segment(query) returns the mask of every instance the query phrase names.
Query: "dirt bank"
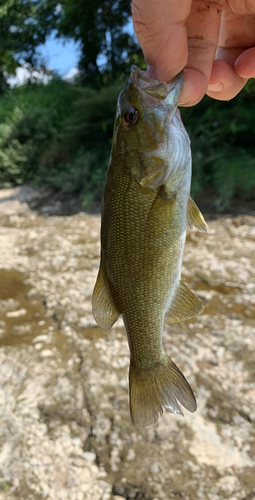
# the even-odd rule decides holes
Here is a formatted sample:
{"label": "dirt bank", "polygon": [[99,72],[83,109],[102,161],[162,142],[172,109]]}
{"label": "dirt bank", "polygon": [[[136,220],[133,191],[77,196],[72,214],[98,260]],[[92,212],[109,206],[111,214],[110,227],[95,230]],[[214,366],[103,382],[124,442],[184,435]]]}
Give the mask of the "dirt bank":
{"label": "dirt bank", "polygon": [[[59,215],[62,207],[42,193],[26,187],[0,191],[0,283],[0,500],[40,500],[44,499],[91,500],[112,500],[131,499],[164,500],[181,498],[187,500],[206,499],[252,500],[255,496],[255,215],[227,216],[209,221],[210,233],[206,234],[188,231],[182,275],[205,303],[205,310],[202,316],[174,327],[165,325],[164,341],[167,352],[185,374],[192,386],[197,397],[198,409],[194,416],[185,411],[184,418],[166,414],[153,426],[145,430],[137,430],[130,422],[128,403],[128,377],[129,355],[123,324],[120,320],[112,330],[105,332],[96,327],[92,317],[90,301],[99,263],[99,241],[100,217],[81,213],[67,216]],[[33,210],[40,205],[40,211]]]}

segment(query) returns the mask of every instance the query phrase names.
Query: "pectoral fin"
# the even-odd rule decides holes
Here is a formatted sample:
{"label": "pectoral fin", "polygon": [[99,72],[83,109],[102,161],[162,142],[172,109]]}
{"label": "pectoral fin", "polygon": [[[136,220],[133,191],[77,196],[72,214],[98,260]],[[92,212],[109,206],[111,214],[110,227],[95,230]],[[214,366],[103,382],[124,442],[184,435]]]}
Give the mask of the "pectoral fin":
{"label": "pectoral fin", "polygon": [[208,226],[205,221],[204,218],[196,204],[192,199],[193,198],[189,197],[187,205],[187,225],[191,228],[195,227],[198,231],[203,232],[208,232]]}
{"label": "pectoral fin", "polygon": [[110,329],[117,320],[119,316],[119,312],[117,310],[111,295],[107,279],[103,265],[101,263],[93,293],[92,298],[92,310],[95,320],[100,327],[104,329]]}
{"label": "pectoral fin", "polygon": [[176,294],[172,302],[170,309],[167,313],[167,317],[168,321],[173,324],[181,322],[187,319],[190,319],[198,315],[203,312],[204,308],[203,304],[191,291],[183,280],[181,280]]}

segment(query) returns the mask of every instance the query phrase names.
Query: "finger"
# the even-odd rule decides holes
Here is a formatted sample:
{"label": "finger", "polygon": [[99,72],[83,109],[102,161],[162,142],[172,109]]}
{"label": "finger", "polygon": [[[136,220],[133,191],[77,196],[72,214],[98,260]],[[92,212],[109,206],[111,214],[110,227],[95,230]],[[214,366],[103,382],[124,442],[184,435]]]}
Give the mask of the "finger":
{"label": "finger", "polygon": [[[226,7],[222,14],[222,18],[221,27],[219,38],[219,47],[234,48],[238,48],[247,49],[255,45],[255,32],[254,28],[255,20],[255,16],[250,14],[244,15],[242,16],[230,11],[229,8]],[[238,0],[240,5],[246,3]],[[255,7],[255,1],[254,4]]]}
{"label": "finger", "polygon": [[206,92],[211,72],[218,41],[221,17],[221,11],[216,3],[205,2],[202,0],[194,0],[192,6],[191,12],[186,23],[188,39],[189,54],[185,72],[184,82],[179,101],[179,105],[188,106],[196,104],[200,101]]}
{"label": "finger", "polygon": [[[155,78],[160,81],[164,81],[168,83],[181,71],[187,62],[188,56],[187,36],[185,27],[180,25],[172,27],[171,33],[166,33],[164,40],[160,40],[160,36],[158,39],[157,51],[155,47],[151,52],[151,47],[147,45],[143,45],[142,49],[146,60],[148,64],[148,75]],[[178,48],[173,51],[173,39],[179,41]],[[155,37],[153,41],[157,41]]]}
{"label": "finger", "polygon": [[247,0],[243,1],[237,0],[228,0],[229,6],[232,12],[238,15],[239,16],[243,16],[247,14],[250,14],[255,13],[255,1],[253,0]]}
{"label": "finger", "polygon": [[140,44],[147,62],[151,69],[148,71],[153,72],[160,81],[170,82],[176,74],[180,72],[186,64],[188,56],[187,37],[185,22],[191,9],[191,0],[153,0],[133,0],[132,5],[132,15],[133,23],[137,38]]}
{"label": "finger", "polygon": [[235,70],[239,76],[246,79],[249,78],[255,77],[255,47],[250,48],[250,49],[243,51],[241,55],[236,59],[235,64]]}
{"label": "finger", "polygon": [[229,100],[236,96],[241,90],[244,86],[247,80],[239,76],[236,72],[233,65],[229,64],[226,60],[218,59],[214,61],[210,82],[207,89],[206,94],[212,98],[219,100]]}
{"label": "finger", "polygon": [[187,107],[192,106],[201,100],[205,93],[208,85],[208,81],[205,75],[199,71],[189,68],[184,68],[184,78],[181,93],[178,102],[179,106]]}

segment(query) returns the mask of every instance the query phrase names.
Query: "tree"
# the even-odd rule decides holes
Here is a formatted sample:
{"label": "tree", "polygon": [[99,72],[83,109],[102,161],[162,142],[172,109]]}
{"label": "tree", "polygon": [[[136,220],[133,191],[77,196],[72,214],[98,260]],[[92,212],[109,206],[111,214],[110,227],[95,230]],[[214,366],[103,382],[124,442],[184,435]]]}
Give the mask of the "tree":
{"label": "tree", "polygon": [[[0,91],[5,89],[7,75],[14,74],[17,67],[25,63],[34,68],[39,66],[38,46],[44,43],[47,37],[54,30],[58,37],[68,37],[80,42],[81,52],[79,66],[83,83],[90,84],[96,87],[111,83],[128,71],[131,63],[142,59],[142,54],[134,37],[127,28],[130,18],[130,0],[4,0],[0,8]],[[100,54],[104,56],[106,64],[99,66],[98,62]]]}
{"label": "tree", "polygon": [[[134,56],[141,54],[139,47],[133,36],[129,32],[124,30],[130,20],[130,0],[95,0],[91,1],[77,0],[62,0],[61,5],[62,9],[60,21],[58,27],[58,34],[72,38],[80,42],[81,50],[81,57],[79,63],[79,67],[85,81],[94,85],[99,85],[103,83],[110,83],[126,71],[132,61]],[[104,55],[106,61],[103,68],[99,68],[98,59],[99,55]]]}
{"label": "tree", "polygon": [[9,75],[14,74],[17,67],[24,63],[34,67],[38,65],[38,56],[36,50],[39,45],[45,42],[47,36],[55,26],[58,15],[57,6],[57,0],[4,0],[0,8],[0,92],[6,88],[7,84],[6,80]]}

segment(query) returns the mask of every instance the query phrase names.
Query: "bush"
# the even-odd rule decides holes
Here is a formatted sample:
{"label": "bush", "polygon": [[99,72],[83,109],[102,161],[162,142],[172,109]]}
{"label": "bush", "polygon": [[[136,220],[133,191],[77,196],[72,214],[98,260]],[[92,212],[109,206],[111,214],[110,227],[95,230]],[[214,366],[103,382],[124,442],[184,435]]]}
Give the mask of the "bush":
{"label": "bush", "polygon": [[[111,141],[117,97],[122,84],[117,84],[99,91],[94,89],[75,87],[59,81],[46,85],[39,84],[24,86],[22,91],[15,89],[0,101],[0,114],[4,121],[0,127],[0,143],[2,151],[0,158],[0,186],[15,184],[27,181],[34,182],[39,185],[46,185],[64,192],[75,192],[80,194],[87,204],[91,200],[99,200],[102,196],[105,174],[110,153]],[[20,105],[11,109],[15,102]]]}
{"label": "bush", "polygon": [[104,183],[108,160],[108,152],[97,152],[87,151],[82,147],[72,161],[65,163],[59,163],[54,167],[50,169],[43,167],[40,170],[38,174],[37,181],[39,184],[43,183],[50,187],[60,190],[65,193],[79,193],[84,205],[89,206],[96,200],[101,200],[103,193]]}
{"label": "bush", "polygon": [[[74,192],[82,197],[87,204],[92,200],[101,200],[104,181],[110,150],[117,96],[123,84],[122,80],[99,90],[71,85],[60,80],[54,80],[48,84],[30,84],[6,92],[0,99],[0,186],[12,185],[27,181],[34,182],[67,192]],[[252,80],[237,97],[229,102],[215,101],[207,97],[195,107],[181,109],[182,118],[191,138],[193,161],[192,194],[194,197],[199,191],[209,187],[215,191],[215,205],[218,211],[229,208],[235,195],[245,199],[254,198],[255,188],[255,123],[253,117],[253,105],[255,94],[255,84]]]}
{"label": "bush", "polygon": [[19,108],[15,108],[11,116],[5,123],[0,125],[0,143],[1,149],[0,172],[0,182],[2,186],[11,183],[16,184],[26,181],[33,180],[38,168],[38,160],[44,150],[51,141],[56,133],[53,123],[54,111],[41,108],[30,108],[23,110]]}
{"label": "bush", "polygon": [[245,150],[242,150],[236,158],[231,150],[229,154],[218,159],[217,163],[214,167],[214,186],[218,195],[215,201],[215,205],[218,211],[222,211],[230,207],[234,194],[245,200],[254,198],[255,188],[255,157],[250,156]]}
{"label": "bush", "polygon": [[24,166],[27,161],[27,152],[25,147],[16,139],[12,137],[12,133],[13,127],[19,119],[19,109],[16,109],[13,114],[10,120],[5,123],[0,124],[0,187],[9,187],[14,184],[18,184],[22,183]]}
{"label": "bush", "polygon": [[254,199],[255,187],[255,125],[253,117],[253,105],[255,94],[255,82],[250,80],[241,93],[234,99],[229,102],[214,101],[206,96],[196,107],[182,109],[182,118],[190,136],[193,159],[193,166],[192,189],[193,196],[203,189],[208,187],[213,188],[215,195],[215,205],[218,211],[230,208],[234,196],[238,196],[244,200]]}

